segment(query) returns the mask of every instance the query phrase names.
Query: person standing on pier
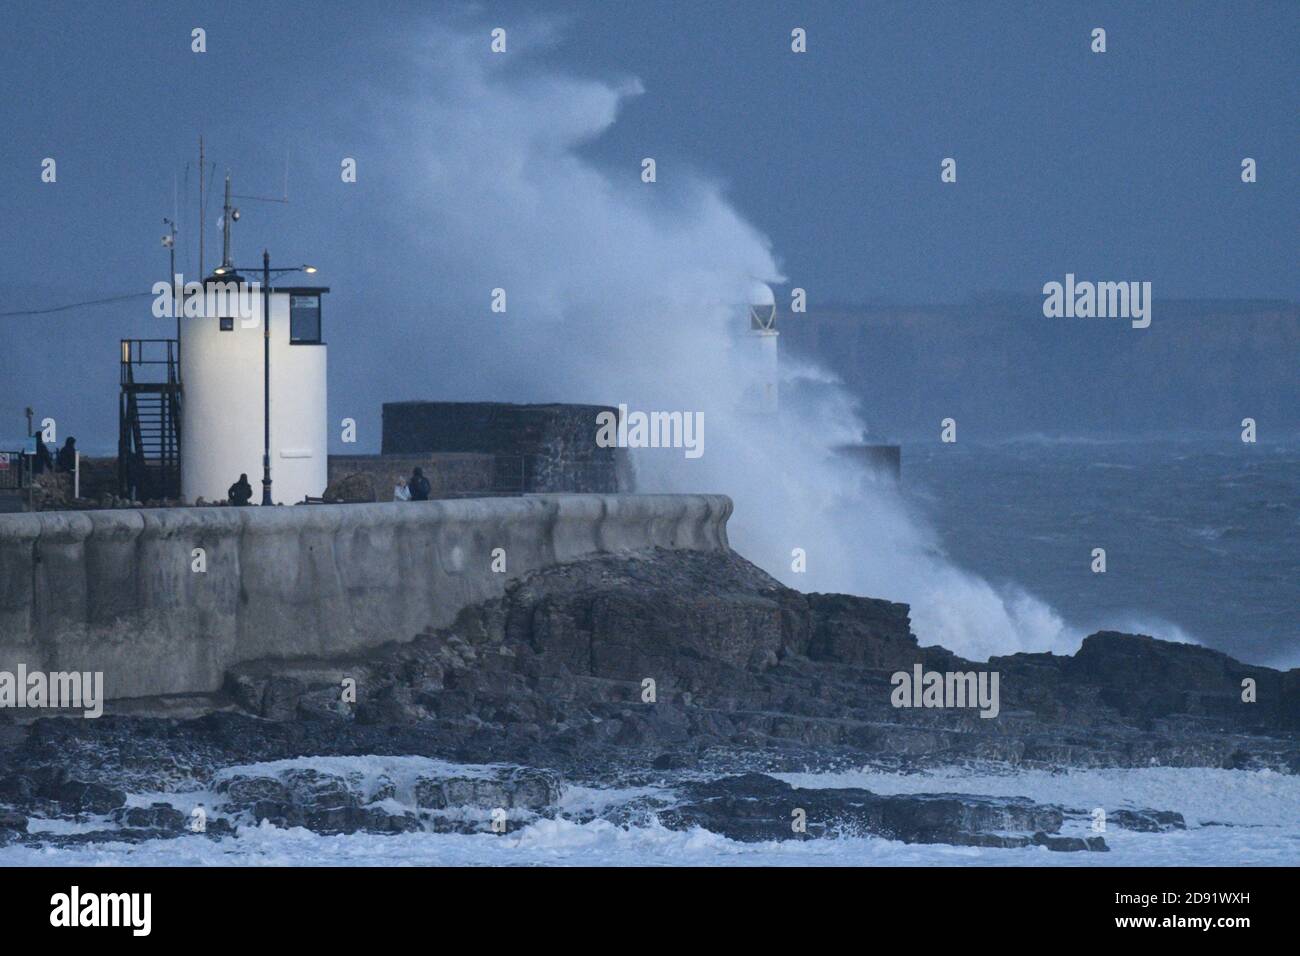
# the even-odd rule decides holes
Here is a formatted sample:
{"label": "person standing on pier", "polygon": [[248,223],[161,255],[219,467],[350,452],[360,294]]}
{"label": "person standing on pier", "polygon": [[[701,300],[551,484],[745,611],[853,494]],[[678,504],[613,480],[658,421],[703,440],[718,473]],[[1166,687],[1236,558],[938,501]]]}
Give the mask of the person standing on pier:
{"label": "person standing on pier", "polygon": [[424,475],[421,467],[415,467],[413,474],[408,484],[410,496],[410,499],[414,501],[428,501],[431,489],[429,481]]}

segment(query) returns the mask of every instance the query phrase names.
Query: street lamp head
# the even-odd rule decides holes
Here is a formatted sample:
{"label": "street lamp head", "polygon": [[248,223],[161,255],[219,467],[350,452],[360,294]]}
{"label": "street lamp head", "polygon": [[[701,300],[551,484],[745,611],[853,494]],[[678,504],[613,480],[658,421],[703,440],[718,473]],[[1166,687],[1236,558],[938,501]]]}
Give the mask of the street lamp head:
{"label": "street lamp head", "polygon": [[310,265],[306,265],[302,267],[303,271],[308,274],[314,274],[318,271],[316,267]]}

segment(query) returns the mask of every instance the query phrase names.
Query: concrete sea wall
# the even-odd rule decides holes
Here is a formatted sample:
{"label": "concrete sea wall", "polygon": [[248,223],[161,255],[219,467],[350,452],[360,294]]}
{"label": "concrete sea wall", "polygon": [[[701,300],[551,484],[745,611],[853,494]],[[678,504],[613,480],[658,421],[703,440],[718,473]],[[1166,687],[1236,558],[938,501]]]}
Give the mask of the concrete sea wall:
{"label": "concrete sea wall", "polygon": [[[0,515],[0,670],[102,671],[108,699],[216,691],[230,665],[262,658],[326,657],[363,650],[449,624],[463,607],[501,594],[509,580],[534,569],[599,553],[664,548],[710,551],[726,549],[731,500],[721,495],[531,495],[521,497],[276,508],[185,508]],[[505,573],[492,571],[493,551],[504,549]],[[195,571],[195,549],[202,549],[207,570]]]}

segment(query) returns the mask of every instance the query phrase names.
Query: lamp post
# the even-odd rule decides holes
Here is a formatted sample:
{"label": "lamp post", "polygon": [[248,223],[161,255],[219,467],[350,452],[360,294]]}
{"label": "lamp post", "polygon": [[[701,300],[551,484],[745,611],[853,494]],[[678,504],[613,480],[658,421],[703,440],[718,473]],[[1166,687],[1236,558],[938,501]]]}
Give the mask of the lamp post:
{"label": "lamp post", "polygon": [[[263,469],[261,506],[273,506],[270,446],[271,415],[270,396],[270,289],[271,270],[269,251],[264,249],[262,260],[263,353],[264,403]],[[313,274],[318,270],[310,264],[273,270],[279,275],[298,271]],[[214,275],[238,275],[236,267],[224,263],[214,271]]]}

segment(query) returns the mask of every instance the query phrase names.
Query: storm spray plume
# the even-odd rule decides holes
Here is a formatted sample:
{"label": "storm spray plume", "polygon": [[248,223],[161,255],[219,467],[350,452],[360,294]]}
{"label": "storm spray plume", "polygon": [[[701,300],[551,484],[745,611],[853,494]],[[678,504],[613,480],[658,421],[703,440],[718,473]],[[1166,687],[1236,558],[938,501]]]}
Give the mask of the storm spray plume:
{"label": "storm spray plume", "polygon": [[[469,35],[438,26],[418,56],[420,78],[397,111],[410,125],[388,130],[388,162],[404,169],[420,191],[396,197],[381,227],[394,236],[399,274],[418,287],[420,298],[394,303],[350,360],[368,367],[374,402],[410,397],[586,402],[646,411],[703,413],[704,454],[690,458],[679,449],[653,448],[633,452],[641,491],[723,492],[735,499],[731,542],[739,552],[794,588],[884,597],[912,604],[914,629],[923,643],[940,643],[972,658],[1021,650],[1071,650],[1078,639],[1046,605],[1026,595],[1007,595],[945,561],[936,540],[892,489],[866,487],[852,465],[837,458],[835,447],[859,440],[864,428],[846,391],[818,389],[821,398],[764,415],[753,398],[760,358],[745,342],[746,304],[756,283],[784,281],[768,241],[727,202],[719,186],[668,162],[659,163],[655,183],[643,183],[639,156],[627,169],[601,169],[580,152],[613,125],[624,101],[643,92],[636,80],[613,83],[564,76],[527,60],[539,37],[514,43],[511,57],[487,56],[481,30]],[[786,378],[825,375],[783,359]],[[795,548],[806,554],[806,573],[792,570]],[[393,382],[401,382],[410,394],[393,395]]]}

